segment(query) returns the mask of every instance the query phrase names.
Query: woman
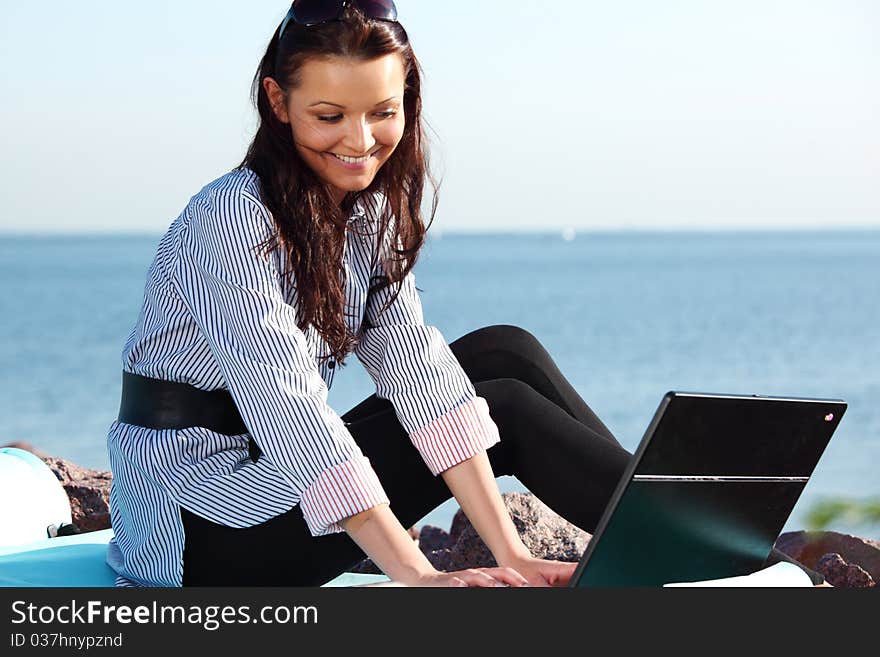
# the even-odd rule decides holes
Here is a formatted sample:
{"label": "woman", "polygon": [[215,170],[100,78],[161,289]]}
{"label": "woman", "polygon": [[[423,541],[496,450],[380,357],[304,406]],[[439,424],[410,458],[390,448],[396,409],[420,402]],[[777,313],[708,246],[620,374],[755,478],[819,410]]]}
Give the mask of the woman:
{"label": "woman", "polygon": [[[501,325],[476,331],[448,345],[435,327],[425,325],[412,271],[426,232],[420,209],[427,168],[422,135],[419,66],[391,1],[297,0],[272,39],[253,84],[261,124],[243,163],[195,195],[162,239],[149,272],[142,311],[124,349],[123,402],[107,438],[114,480],[110,500],[114,538],[107,555],[121,585],[186,586],[192,585],[317,586],[331,580],[368,555],[390,579],[412,586],[565,586],[576,565],[536,558],[526,549],[502,503],[495,476],[514,475],[561,516],[592,532],[630,456],[571,387],[538,341],[524,330]],[[447,573],[435,570],[404,529],[454,495],[500,566]],[[337,368],[353,351],[376,383],[376,393],[340,418],[325,402]]]}

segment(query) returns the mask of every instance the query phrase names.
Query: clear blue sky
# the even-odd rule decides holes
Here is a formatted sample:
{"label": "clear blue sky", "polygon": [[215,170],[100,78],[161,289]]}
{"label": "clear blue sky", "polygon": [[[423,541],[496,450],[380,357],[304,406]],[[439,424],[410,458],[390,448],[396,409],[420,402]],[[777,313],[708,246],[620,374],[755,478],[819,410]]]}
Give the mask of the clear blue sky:
{"label": "clear blue sky", "polygon": [[[426,72],[425,107],[438,171],[445,179],[435,228],[441,231],[560,229],[788,227],[880,227],[880,4],[874,0],[603,1],[561,0],[546,5],[522,0],[400,0],[398,8]],[[197,190],[240,162],[256,124],[248,87],[262,52],[289,4],[265,0],[126,3],[100,0],[5,3],[0,38],[0,71],[4,91],[0,114],[3,146],[0,231],[163,231]]]}

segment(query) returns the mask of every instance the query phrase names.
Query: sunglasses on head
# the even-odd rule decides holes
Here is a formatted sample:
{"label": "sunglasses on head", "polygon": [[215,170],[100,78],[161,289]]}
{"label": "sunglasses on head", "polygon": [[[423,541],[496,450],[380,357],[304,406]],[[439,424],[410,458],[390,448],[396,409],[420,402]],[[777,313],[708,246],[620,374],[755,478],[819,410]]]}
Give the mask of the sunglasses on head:
{"label": "sunglasses on head", "polygon": [[345,7],[351,5],[359,9],[367,18],[395,22],[398,16],[397,10],[393,0],[295,0],[281,25],[279,33],[279,41],[283,38],[285,30],[291,21],[304,26],[312,26],[326,22],[339,19]]}

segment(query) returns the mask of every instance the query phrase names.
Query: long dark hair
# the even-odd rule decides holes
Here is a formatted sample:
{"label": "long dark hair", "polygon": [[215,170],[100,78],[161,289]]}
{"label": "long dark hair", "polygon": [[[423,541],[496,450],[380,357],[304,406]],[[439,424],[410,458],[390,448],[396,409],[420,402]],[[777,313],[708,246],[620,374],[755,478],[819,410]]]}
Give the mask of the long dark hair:
{"label": "long dark hair", "polygon": [[[318,357],[323,360],[335,358],[341,366],[361,336],[352,334],[345,321],[345,283],[342,259],[346,228],[355,202],[364,198],[364,208],[372,212],[378,233],[376,259],[383,243],[392,246],[383,274],[370,279],[370,295],[396,283],[399,287],[385,308],[399,295],[402,281],[415,265],[436,211],[439,186],[428,170],[428,148],[423,136],[421,89],[421,69],[402,24],[368,19],[356,7],[348,6],[339,20],[305,28],[290,21],[280,44],[278,30],[274,33],[253,80],[252,96],[260,117],[258,130],[239,169],[246,167],[258,174],[263,202],[273,214],[276,232],[264,246],[265,250],[283,249],[289,268],[283,275],[295,276],[298,304],[297,324],[303,331],[312,324],[328,345],[331,353]],[[330,186],[320,179],[301,158],[294,144],[290,126],[277,119],[261,81],[272,76],[285,91],[298,87],[302,65],[312,57],[339,56],[369,61],[395,52],[403,58],[405,74],[405,130],[397,148],[366,190],[346,194],[341,207],[333,202]],[[429,226],[425,227],[421,210],[423,189],[427,179],[434,191]],[[373,202],[377,191],[388,201],[381,209]],[[390,223],[394,232],[385,236]]]}

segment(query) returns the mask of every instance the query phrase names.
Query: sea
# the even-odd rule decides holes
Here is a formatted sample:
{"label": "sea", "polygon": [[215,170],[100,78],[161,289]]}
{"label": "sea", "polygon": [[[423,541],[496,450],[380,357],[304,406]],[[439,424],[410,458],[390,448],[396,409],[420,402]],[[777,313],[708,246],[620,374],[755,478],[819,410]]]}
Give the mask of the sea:
{"label": "sea", "polygon": [[[686,232],[441,233],[432,229],[415,271],[426,322],[437,327],[449,342],[484,326],[504,324],[525,328],[540,340],[568,380],[626,448],[634,452],[664,394],[669,390],[845,399],[850,407],[800,498],[784,530],[804,529],[809,510],[826,499],[868,500],[880,494],[880,231]],[[119,408],[122,348],[140,310],[146,273],[161,235],[19,235],[0,236],[0,445],[22,440],[45,452],[90,468],[109,469],[105,435]],[[353,356],[337,375],[328,402],[340,415],[372,393],[372,382]],[[829,528],[880,540],[880,527],[841,517]],[[453,499],[429,513],[421,522],[448,529],[458,505]],[[498,479],[502,492],[528,490],[513,477]]]}

